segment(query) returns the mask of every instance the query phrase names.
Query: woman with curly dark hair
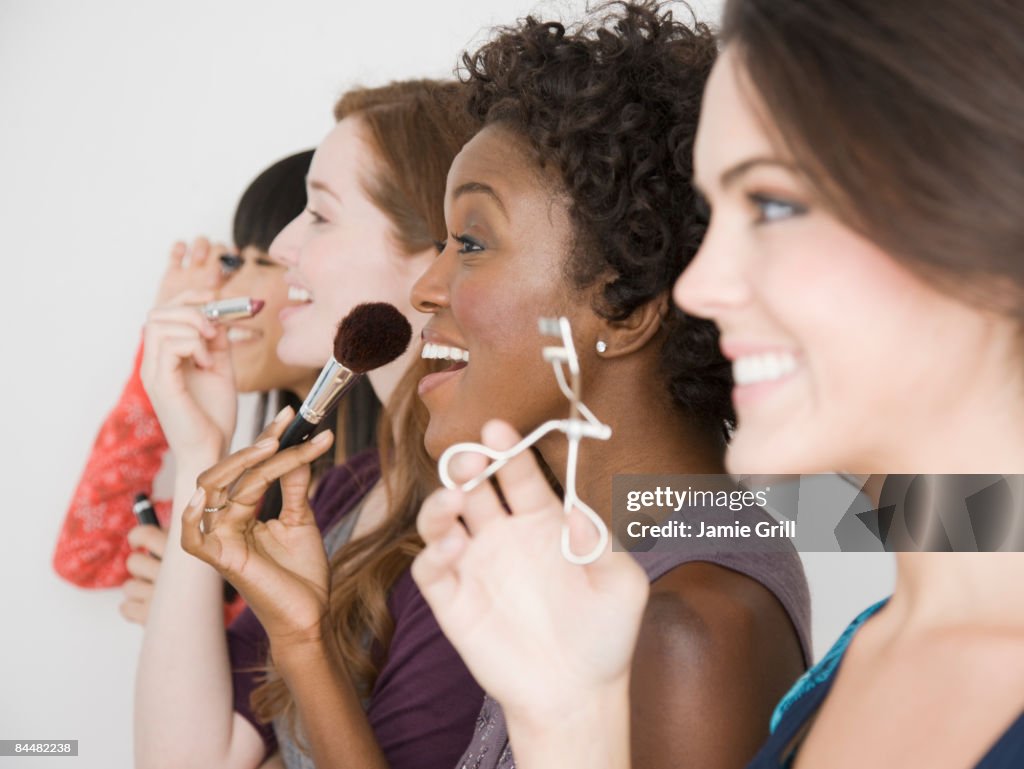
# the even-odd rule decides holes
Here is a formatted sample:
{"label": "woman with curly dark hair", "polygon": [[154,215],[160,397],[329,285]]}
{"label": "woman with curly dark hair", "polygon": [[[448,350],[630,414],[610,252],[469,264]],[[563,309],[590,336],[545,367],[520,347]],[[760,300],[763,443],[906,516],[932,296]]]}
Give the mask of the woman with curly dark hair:
{"label": "woman with curly dark hair", "polygon": [[[566,402],[541,351],[538,317],[560,315],[571,320],[586,405],[612,427],[612,439],[583,443],[575,486],[603,520],[611,521],[613,474],[722,473],[728,425],[732,419],[728,366],[718,351],[714,326],[673,309],[669,295],[675,278],[694,254],[705,229],[692,186],[690,159],[703,87],[716,57],[716,41],[705,25],[680,23],[658,4],[614,4],[574,30],[530,18],[464,58],[471,111],[485,126],[460,152],[449,171],[445,211],[449,237],[435,262],[413,287],[414,304],[432,316],[423,333],[425,357],[444,358],[444,369],[422,378],[419,394],[430,412],[426,449],[435,457],[456,442],[475,439],[489,418],[501,417],[522,433],[550,419],[565,418]],[[636,558],[653,584],[633,669],[632,754],[644,769],[679,766],[686,755],[695,767],[741,766],[766,736],[771,707],[808,662],[808,589],[794,550],[760,557],[735,553],[641,552]],[[459,766],[508,767],[514,764],[501,709],[486,701],[476,734]],[[471,515],[465,519],[480,558],[503,559],[509,551],[521,554],[507,577],[543,563],[522,563],[521,552],[512,547],[516,518],[502,515],[496,529]],[[479,604],[459,607],[436,599],[431,602],[447,631],[455,625],[452,611],[479,631],[492,616]],[[578,667],[580,660],[501,659],[494,667],[510,677],[522,676],[523,666],[560,671],[551,680]],[[559,483],[565,485],[566,442],[558,432],[535,445]],[[535,708],[566,739],[573,714]],[[519,617],[529,633],[544,633],[547,617],[532,616],[528,601]],[[745,507],[737,520],[756,521],[762,512]],[[493,669],[476,667],[486,689]]]}

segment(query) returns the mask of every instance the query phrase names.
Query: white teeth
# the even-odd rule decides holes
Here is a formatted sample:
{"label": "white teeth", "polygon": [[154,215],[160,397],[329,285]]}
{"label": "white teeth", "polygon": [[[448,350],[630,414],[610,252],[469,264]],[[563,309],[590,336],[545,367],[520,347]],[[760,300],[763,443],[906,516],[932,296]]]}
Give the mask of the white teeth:
{"label": "white teeth", "polygon": [[469,359],[469,352],[461,348],[431,343],[425,343],[421,353],[421,358],[426,359],[430,359],[449,360],[458,362],[463,361],[468,363]]}
{"label": "white teeth", "polygon": [[227,331],[227,338],[229,342],[239,342],[251,340],[258,335],[253,330],[236,326],[230,326]]}
{"label": "white teeth", "polygon": [[289,285],[288,290],[288,300],[294,302],[311,302],[313,299],[312,294],[304,288],[297,286]]}
{"label": "white teeth", "polygon": [[796,358],[792,354],[783,352],[776,352],[741,357],[734,360],[732,367],[734,381],[738,385],[745,385],[776,380],[785,376],[797,368]]}

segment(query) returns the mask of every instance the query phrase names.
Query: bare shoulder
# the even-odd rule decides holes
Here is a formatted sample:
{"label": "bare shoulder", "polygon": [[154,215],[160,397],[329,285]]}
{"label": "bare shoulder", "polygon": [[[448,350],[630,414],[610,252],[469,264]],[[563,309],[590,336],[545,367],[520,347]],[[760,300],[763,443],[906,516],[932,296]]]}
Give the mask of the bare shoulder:
{"label": "bare shoulder", "polygon": [[[771,591],[750,577],[712,563],[696,562],[676,567],[653,583],[634,658],[632,682],[634,761],[647,745],[672,733],[684,741],[695,766],[744,766],[767,736],[772,709],[804,670],[802,650],[794,627],[785,609]],[[648,767],[661,764],[648,755]]]}
{"label": "bare shoulder", "polygon": [[744,574],[707,562],[691,562],[676,567],[653,583],[644,624],[664,631],[674,629],[684,632],[695,640],[726,631],[738,644],[757,636],[762,643],[769,636],[780,635],[794,642],[799,653],[799,643],[796,631],[788,614],[776,596],[760,582]]}
{"label": "bare shoulder", "polygon": [[773,666],[790,668],[795,678],[803,670],[802,653],[796,630],[788,614],[776,596],[757,580],[733,570],[707,562],[692,562],[674,568],[652,584],[650,597],[641,630],[641,641],[657,646],[670,646],[681,652],[703,657],[713,650],[715,659],[732,664],[769,663]]}

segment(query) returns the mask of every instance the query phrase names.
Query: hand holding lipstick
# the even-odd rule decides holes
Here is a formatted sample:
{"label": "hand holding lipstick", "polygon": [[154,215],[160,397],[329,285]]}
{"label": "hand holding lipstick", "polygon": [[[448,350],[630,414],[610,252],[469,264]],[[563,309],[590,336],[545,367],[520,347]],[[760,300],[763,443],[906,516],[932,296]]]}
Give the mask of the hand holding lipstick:
{"label": "hand holding lipstick", "polygon": [[196,452],[205,457],[218,456],[229,444],[236,425],[237,395],[225,327],[206,319],[199,305],[216,299],[212,292],[190,290],[178,295],[171,303],[150,311],[145,328],[141,378],[172,450],[178,458]]}
{"label": "hand holding lipstick", "polygon": [[[329,449],[334,439],[329,430],[298,446],[275,454],[279,439],[295,412],[286,407],[249,447],[236,452],[202,473],[197,480],[198,490],[182,514],[182,548],[212,566],[236,588],[256,614],[276,649],[286,645],[320,641],[319,624],[327,609],[329,568],[322,537],[308,502],[309,464]],[[278,519],[258,521],[258,506],[266,490],[277,478],[281,481],[282,509]]]}

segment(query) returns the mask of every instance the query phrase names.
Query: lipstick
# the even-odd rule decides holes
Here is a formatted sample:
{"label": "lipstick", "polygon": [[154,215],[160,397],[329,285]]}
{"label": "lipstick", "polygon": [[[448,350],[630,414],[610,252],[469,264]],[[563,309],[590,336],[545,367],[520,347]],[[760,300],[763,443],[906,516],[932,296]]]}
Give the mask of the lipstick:
{"label": "lipstick", "polygon": [[201,306],[201,311],[208,320],[216,322],[230,322],[250,318],[257,314],[265,305],[264,300],[248,297],[236,297],[209,302]]}

